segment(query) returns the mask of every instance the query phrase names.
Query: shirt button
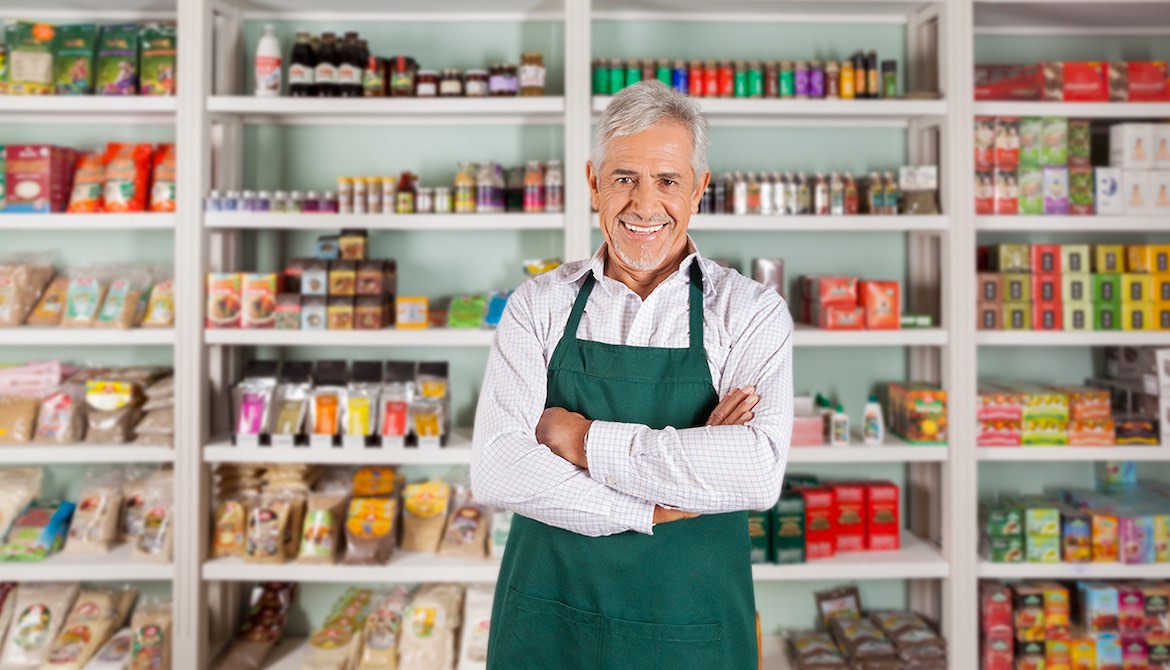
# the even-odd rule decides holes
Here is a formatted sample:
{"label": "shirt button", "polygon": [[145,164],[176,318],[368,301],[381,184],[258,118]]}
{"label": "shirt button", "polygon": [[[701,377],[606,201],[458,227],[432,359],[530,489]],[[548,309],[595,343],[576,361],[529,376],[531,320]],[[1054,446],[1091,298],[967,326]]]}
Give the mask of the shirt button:
{"label": "shirt button", "polygon": [[616,479],[611,475],[605,477],[605,482],[608,486],[613,487],[616,485]]}

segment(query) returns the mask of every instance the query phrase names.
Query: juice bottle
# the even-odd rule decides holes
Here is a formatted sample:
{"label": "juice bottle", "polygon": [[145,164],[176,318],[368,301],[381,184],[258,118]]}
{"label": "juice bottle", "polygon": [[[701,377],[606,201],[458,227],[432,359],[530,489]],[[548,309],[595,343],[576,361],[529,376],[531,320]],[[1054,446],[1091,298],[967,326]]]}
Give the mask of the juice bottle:
{"label": "juice bottle", "polygon": [[317,54],[317,61],[315,73],[315,82],[318,97],[338,97],[338,71],[340,63],[340,55],[337,49],[335,33],[327,32],[323,34]]}
{"label": "juice bottle", "polygon": [[553,160],[548,162],[545,174],[545,212],[558,213],[564,211],[564,180],[562,163],[558,160]]}
{"label": "juice bottle", "polygon": [[316,91],[315,80],[315,71],[317,63],[317,57],[311,45],[309,33],[305,31],[297,31],[296,40],[290,55],[290,64],[288,69],[289,89],[290,95],[294,97],[309,97],[315,95]]}
{"label": "juice bottle", "polygon": [[255,59],[255,95],[262,97],[275,97],[281,95],[282,71],[282,57],[279,41],[275,33],[275,27],[268,23],[258,44]]}
{"label": "juice bottle", "polygon": [[471,162],[458,162],[454,180],[454,212],[459,213],[474,213],[476,209],[476,179]]}
{"label": "juice bottle", "polygon": [[524,179],[523,211],[527,213],[541,213],[545,211],[545,180],[543,167],[540,161],[528,161]]}
{"label": "juice bottle", "polygon": [[339,58],[340,63],[337,72],[337,89],[339,97],[361,97],[364,72],[365,61],[362,57],[361,49],[356,32],[346,32],[340,51]]}

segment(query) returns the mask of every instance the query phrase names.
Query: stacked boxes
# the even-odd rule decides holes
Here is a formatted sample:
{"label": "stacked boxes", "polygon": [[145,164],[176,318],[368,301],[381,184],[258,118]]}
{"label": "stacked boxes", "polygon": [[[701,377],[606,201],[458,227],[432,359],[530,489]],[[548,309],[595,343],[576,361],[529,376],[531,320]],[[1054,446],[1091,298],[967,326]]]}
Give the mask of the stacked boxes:
{"label": "stacked boxes", "polygon": [[807,275],[800,278],[801,296],[801,307],[800,320],[827,330],[900,329],[901,317],[900,283],[891,281],[862,281],[855,277],[839,277]]}
{"label": "stacked boxes", "polygon": [[1111,399],[1108,390],[1088,387],[1057,386],[1051,387],[1004,382],[995,383],[981,380],[978,389],[977,418],[979,422],[977,446],[1112,446],[1115,442],[1115,425],[1110,404]]}
{"label": "stacked boxes", "polygon": [[1170,81],[1167,76],[1168,64],[1164,61],[1045,61],[1038,63],[1018,65],[980,64],[975,65],[975,100],[1015,100],[1081,102],[1131,102],[1170,101]]}
{"label": "stacked boxes", "polygon": [[1113,183],[1105,185],[1111,188],[1119,186],[1118,197],[1111,199],[1106,209],[1099,212],[1103,214],[1152,215],[1170,213],[1170,124],[1134,123],[1116,124],[1110,128],[1110,167],[1107,172]]}
{"label": "stacked boxes", "polygon": [[917,383],[892,383],[887,387],[888,397],[886,404],[888,414],[887,425],[889,429],[909,444],[920,445],[946,445],[948,438],[947,394],[945,390],[933,385]]}
{"label": "stacked boxes", "polygon": [[789,474],[778,504],[767,513],[753,513],[749,515],[749,529],[752,540],[752,554],[754,562],[768,562],[781,564],[796,563],[832,557],[838,553],[897,550],[900,546],[900,490],[897,485],[884,481],[821,481],[815,477]]}

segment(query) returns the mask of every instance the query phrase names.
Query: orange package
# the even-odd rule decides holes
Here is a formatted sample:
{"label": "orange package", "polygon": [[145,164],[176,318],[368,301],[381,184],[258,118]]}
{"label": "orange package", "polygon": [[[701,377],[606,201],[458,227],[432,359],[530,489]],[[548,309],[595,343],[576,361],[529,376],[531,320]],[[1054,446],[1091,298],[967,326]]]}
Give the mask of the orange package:
{"label": "orange package", "polygon": [[105,166],[103,157],[100,152],[90,152],[82,155],[76,164],[72,189],[68,206],[66,210],[69,213],[94,213],[102,211],[104,204],[103,192],[105,177]]}
{"label": "orange package", "polygon": [[892,281],[861,281],[860,286],[860,303],[865,313],[865,327],[872,330],[881,329],[899,329],[901,324],[900,283]]}
{"label": "orange package", "polygon": [[133,144],[109,143],[106,152],[106,168],[104,194],[104,211],[113,213],[142,212],[146,210],[153,149],[150,144]]}
{"label": "orange package", "polygon": [[160,144],[154,154],[154,165],[149,208],[151,212],[176,212],[176,163],[175,144]]}

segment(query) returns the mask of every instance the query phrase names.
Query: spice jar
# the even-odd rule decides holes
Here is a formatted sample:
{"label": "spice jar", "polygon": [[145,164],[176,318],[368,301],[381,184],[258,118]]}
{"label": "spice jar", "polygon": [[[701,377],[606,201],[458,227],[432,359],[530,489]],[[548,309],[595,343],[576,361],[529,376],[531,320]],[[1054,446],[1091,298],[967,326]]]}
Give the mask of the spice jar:
{"label": "spice jar", "polygon": [[412,97],[415,93],[415,80],[417,65],[413,59],[407,56],[399,55],[391,60],[389,64],[391,95],[397,97]]}
{"label": "spice jar", "polygon": [[461,72],[456,69],[444,69],[441,74],[439,85],[439,97],[461,97],[464,93],[463,78]]}
{"label": "spice jar", "polygon": [[434,192],[434,203],[433,208],[435,213],[451,213],[453,208],[452,193],[451,187],[435,187]]}
{"label": "spice jar", "polygon": [[438,97],[439,77],[437,72],[432,70],[421,70],[417,73],[415,95],[418,97]]}
{"label": "spice jar", "polygon": [[546,72],[542,53],[528,52],[521,55],[521,62],[519,70],[519,91],[521,96],[545,96],[545,78]]}
{"label": "spice jar", "polygon": [[489,95],[489,76],[487,71],[479,69],[467,71],[464,78],[464,95],[468,97],[485,97]]}
{"label": "spice jar", "polygon": [[809,66],[809,97],[815,99],[820,99],[825,97],[825,74],[823,66],[820,61],[812,61]]}
{"label": "spice jar", "polygon": [[320,213],[334,214],[338,214],[338,202],[337,193],[330,191],[325,191],[320,200],[319,209]]}
{"label": "spice jar", "polygon": [[432,213],[434,209],[434,189],[431,187],[418,187],[415,202],[415,213]]}
{"label": "spice jar", "polygon": [[766,63],[764,73],[764,97],[769,98],[778,98],[780,95],[779,80],[779,63],[775,61],[770,61]]}

